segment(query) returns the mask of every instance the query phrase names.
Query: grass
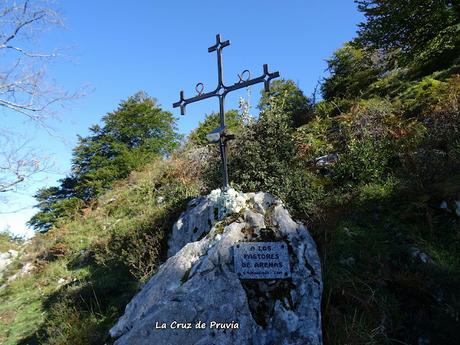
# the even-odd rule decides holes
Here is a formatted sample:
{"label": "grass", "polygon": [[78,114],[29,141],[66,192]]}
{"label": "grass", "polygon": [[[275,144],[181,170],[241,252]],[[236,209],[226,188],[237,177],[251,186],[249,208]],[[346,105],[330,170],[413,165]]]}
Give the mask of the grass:
{"label": "grass", "polygon": [[0,253],[2,253],[6,252],[11,249],[15,250],[19,250],[23,241],[19,238],[14,237],[9,231],[2,231],[4,232],[0,232]]}
{"label": "grass", "polygon": [[[94,207],[84,211],[82,218],[71,221],[63,221],[46,234],[38,234],[24,249],[25,253],[16,266],[8,271],[4,279],[20,271],[22,265],[30,261],[35,267],[33,272],[10,283],[0,291],[0,344],[99,344],[109,341],[107,331],[121,315],[125,306],[148,276],[152,274],[165,257],[166,235],[190,198],[200,193],[201,187],[197,178],[198,173],[189,162],[176,158],[167,160],[159,160],[132,174],[99,199]],[[159,204],[159,196],[164,200]]]}
{"label": "grass", "polygon": [[33,287],[35,281],[31,277],[27,279],[21,279],[17,282],[13,283],[8,289],[10,293],[0,292],[0,298],[2,302],[0,305],[0,343],[7,345],[11,345],[16,344],[18,340],[23,338],[38,328],[43,320],[43,315],[41,311],[41,303],[44,293],[39,289]]}
{"label": "grass", "polygon": [[[392,187],[390,192],[373,194],[372,201],[364,203],[360,198],[335,214],[334,218],[314,232],[321,247],[324,271],[325,288],[323,308],[324,332],[325,344],[415,344],[424,336],[434,344],[455,345],[460,335],[458,325],[460,306],[460,261],[458,255],[460,251],[460,223],[458,217],[439,209],[428,207],[430,200],[422,197],[423,192]],[[432,261],[426,263],[410,254],[410,249],[414,247],[429,256]],[[417,202],[414,208],[414,200],[425,199],[423,203]]]}

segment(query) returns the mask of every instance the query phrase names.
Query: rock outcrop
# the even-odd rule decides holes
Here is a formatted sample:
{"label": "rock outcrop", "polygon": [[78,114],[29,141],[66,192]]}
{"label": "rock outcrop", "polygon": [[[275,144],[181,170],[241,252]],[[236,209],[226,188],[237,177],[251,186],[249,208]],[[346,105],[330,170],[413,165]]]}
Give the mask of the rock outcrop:
{"label": "rock outcrop", "polygon": [[[200,345],[221,344],[287,344],[317,345],[322,344],[321,324],[321,301],[322,285],[320,260],[313,240],[304,225],[293,221],[281,201],[266,193],[240,194],[232,190],[228,193],[214,192],[210,195],[193,200],[174,226],[169,242],[169,258],[128,305],[124,314],[110,331],[112,337],[117,338],[115,345],[179,344],[183,345],[192,344]],[[288,244],[292,277],[288,279],[272,280],[240,280],[235,272],[233,261],[233,247],[237,242],[283,241]]]}
{"label": "rock outcrop", "polygon": [[4,253],[0,253],[0,278],[1,276],[3,271],[5,271],[7,267],[11,264],[18,255],[18,252],[12,249],[11,249]]}

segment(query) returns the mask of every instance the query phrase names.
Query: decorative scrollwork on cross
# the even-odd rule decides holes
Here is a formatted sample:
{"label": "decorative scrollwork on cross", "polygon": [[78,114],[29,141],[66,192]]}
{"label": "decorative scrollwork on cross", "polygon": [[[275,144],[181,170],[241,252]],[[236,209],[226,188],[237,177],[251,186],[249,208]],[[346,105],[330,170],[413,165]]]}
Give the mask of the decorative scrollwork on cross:
{"label": "decorative scrollwork on cross", "polygon": [[[237,75],[239,79],[238,83],[247,82],[249,80],[250,80],[251,75],[250,71],[246,69],[242,73]],[[246,78],[245,76],[246,73]]]}
{"label": "decorative scrollwork on cross", "polygon": [[204,88],[204,84],[200,82],[196,84],[195,89],[198,95],[202,95],[203,93]]}

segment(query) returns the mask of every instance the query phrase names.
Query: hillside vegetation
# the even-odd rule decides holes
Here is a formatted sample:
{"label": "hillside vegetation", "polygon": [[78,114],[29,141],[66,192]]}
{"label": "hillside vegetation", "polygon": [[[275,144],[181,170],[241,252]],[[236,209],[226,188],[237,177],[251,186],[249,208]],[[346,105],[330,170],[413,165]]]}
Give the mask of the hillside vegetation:
{"label": "hillside vegetation", "polygon": [[[232,110],[230,131],[237,136],[229,145],[229,174],[234,188],[247,192],[261,190],[275,194],[285,202],[294,218],[307,224],[318,245],[322,261],[325,287],[323,298],[323,336],[325,344],[426,344],[455,345],[460,337],[460,113],[460,9],[458,1],[423,0],[359,0],[359,9],[367,16],[355,39],[336,51],[328,61],[330,74],[321,84],[322,101],[314,102],[289,79],[274,82],[270,93],[261,96],[259,117],[243,122],[244,116]],[[131,298],[165,258],[167,236],[173,223],[192,197],[206,193],[220,185],[219,158],[216,146],[205,145],[204,136],[217,120],[215,115],[208,116],[180,149],[173,116],[161,110],[149,96],[138,94],[121,103],[120,108],[103,119],[103,126],[93,128],[91,137],[82,138],[74,153],[74,174],[60,181],[61,185],[37,192],[38,212],[30,222],[40,233],[24,246],[22,257],[9,267],[0,284],[5,284],[0,290],[0,342],[7,344],[110,344],[106,332],[116,321]],[[27,263],[33,263],[33,271],[8,282]]]}

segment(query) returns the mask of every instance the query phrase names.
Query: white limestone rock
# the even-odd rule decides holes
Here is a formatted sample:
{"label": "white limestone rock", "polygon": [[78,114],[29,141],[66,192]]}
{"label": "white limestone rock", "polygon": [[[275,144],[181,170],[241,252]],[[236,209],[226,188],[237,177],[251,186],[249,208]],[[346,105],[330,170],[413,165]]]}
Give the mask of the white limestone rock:
{"label": "white limestone rock", "polygon": [[11,249],[6,252],[2,253],[0,253],[0,274],[7,269],[8,266],[18,257],[19,253],[18,251]]}
{"label": "white limestone rock", "polygon": [[246,207],[246,195],[238,192],[231,188],[228,191],[224,192],[219,189],[213,190],[208,196],[196,198],[189,202],[187,211],[181,214],[178,220],[173,227],[172,235],[169,239],[168,244],[168,257],[175,254],[186,244],[190,242],[195,241],[208,233],[214,223],[222,219],[228,215],[239,212]]}
{"label": "white limestone rock", "polygon": [[35,266],[30,262],[26,262],[21,269],[21,270],[17,272],[13,275],[9,277],[8,276],[7,282],[10,283],[21,277],[23,277],[31,273],[35,268]]}
{"label": "white limestone rock", "polygon": [[[322,345],[321,322],[321,300],[322,286],[320,262],[314,241],[304,226],[293,221],[279,200],[266,193],[235,194],[226,201],[212,196],[198,198],[193,200],[174,226],[169,242],[169,258],[126,307],[125,313],[110,331],[116,345],[179,344],[183,345],[194,344],[200,345],[219,344],[277,344],[286,345],[303,344]],[[233,267],[233,244],[243,241],[284,241],[288,244],[292,277],[284,280],[239,280]],[[195,328],[199,322],[207,324],[204,329]],[[180,323],[191,329],[172,328]],[[223,215],[220,221],[219,214]]]}

